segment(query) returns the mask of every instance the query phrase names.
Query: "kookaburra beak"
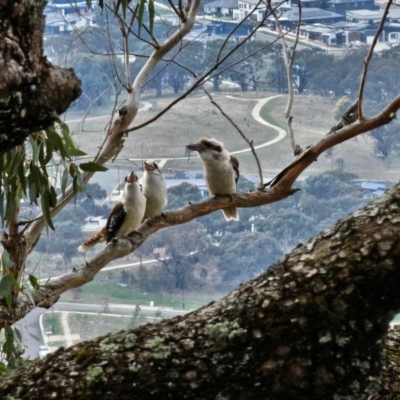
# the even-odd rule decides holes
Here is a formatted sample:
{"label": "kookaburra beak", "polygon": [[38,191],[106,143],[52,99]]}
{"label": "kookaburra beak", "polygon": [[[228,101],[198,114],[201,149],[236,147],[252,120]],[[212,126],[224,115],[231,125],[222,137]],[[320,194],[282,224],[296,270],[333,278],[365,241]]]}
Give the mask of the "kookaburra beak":
{"label": "kookaburra beak", "polygon": [[126,176],[125,181],[129,183],[133,183],[133,182],[137,181],[137,176],[135,175],[133,171],[128,175]]}
{"label": "kookaburra beak", "polygon": [[154,170],[154,167],[145,161],[144,163],[144,167],[146,171],[150,171],[149,172]]}
{"label": "kookaburra beak", "polygon": [[194,143],[196,144],[190,144],[185,147],[188,149],[194,151],[201,152],[199,151],[204,151],[207,147],[202,144],[198,143]]}

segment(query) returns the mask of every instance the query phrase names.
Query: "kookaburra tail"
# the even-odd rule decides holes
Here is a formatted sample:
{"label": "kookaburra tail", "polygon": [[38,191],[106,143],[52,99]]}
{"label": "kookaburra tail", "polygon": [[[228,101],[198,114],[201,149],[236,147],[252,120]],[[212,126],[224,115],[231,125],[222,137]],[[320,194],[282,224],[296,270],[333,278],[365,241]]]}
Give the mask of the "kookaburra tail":
{"label": "kookaburra tail", "polygon": [[125,185],[119,201],[112,209],[107,219],[106,226],[95,235],[80,246],[78,248],[79,251],[85,252],[98,243],[106,241],[107,243],[116,237],[122,237],[126,236],[135,230],[140,224],[143,218],[146,206],[146,199],[141,192],[137,177],[133,172],[125,177]]}
{"label": "kookaburra tail", "polygon": [[144,163],[144,167],[145,171],[142,180],[142,192],[146,199],[146,208],[144,216],[144,219],[149,218],[153,218],[157,216],[161,215],[164,209],[167,204],[167,189],[160,170],[158,165],[154,160],[149,160]]}
{"label": "kookaburra tail", "polygon": [[[224,147],[223,143],[213,138],[201,138],[198,143],[185,146],[190,150],[197,151],[203,163],[205,179],[211,196],[233,195],[236,191],[238,178],[239,178],[239,161],[228,152]],[[226,220],[239,220],[238,210],[235,207],[231,207],[222,210]]]}

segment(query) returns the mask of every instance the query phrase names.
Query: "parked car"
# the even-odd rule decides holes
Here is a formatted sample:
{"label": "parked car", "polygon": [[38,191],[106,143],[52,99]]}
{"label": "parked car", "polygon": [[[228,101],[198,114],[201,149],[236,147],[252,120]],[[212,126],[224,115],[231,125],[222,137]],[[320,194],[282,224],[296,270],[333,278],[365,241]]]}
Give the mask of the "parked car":
{"label": "parked car", "polygon": [[46,345],[41,345],[40,347],[39,345],[38,351],[39,357],[42,359],[48,354],[50,353],[49,347]]}

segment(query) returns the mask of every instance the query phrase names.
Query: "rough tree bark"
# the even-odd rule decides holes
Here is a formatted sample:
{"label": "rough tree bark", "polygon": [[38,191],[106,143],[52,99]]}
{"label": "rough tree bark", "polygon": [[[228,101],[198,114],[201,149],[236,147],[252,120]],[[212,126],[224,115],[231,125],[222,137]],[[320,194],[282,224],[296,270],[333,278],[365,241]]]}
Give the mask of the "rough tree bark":
{"label": "rough tree bark", "polygon": [[299,246],[261,276],[241,286],[225,298],[184,316],[128,331],[121,331],[64,349],[60,349],[43,360],[16,372],[0,384],[0,397],[6,399],[93,399],[97,398],[108,399],[280,399],[366,399],[368,384],[380,374],[382,352],[389,323],[400,308],[399,286],[400,236],[400,184],[367,206],[342,220],[307,243]]}
{"label": "rough tree bark", "polygon": [[71,102],[80,96],[81,92],[79,80],[71,69],[65,69],[51,64],[43,55],[43,39],[44,21],[43,10],[47,2],[46,0],[38,0],[32,1],[26,0],[0,1],[0,150],[0,155],[23,142],[32,132],[44,129],[51,125],[57,117],[67,109]]}

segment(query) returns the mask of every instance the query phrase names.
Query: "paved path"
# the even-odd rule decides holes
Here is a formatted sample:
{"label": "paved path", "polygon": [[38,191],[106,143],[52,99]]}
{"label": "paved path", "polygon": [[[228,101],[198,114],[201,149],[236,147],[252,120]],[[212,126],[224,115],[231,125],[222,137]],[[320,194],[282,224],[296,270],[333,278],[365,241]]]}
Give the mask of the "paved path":
{"label": "paved path", "polygon": [[73,342],[71,333],[68,322],[68,312],[61,312],[61,324],[63,332],[65,342],[68,347],[73,345]]}
{"label": "paved path", "polygon": [[[254,147],[256,149],[262,148],[273,144],[278,142],[283,139],[284,139],[287,134],[286,130],[281,128],[278,126],[270,123],[263,119],[260,115],[260,113],[265,104],[272,100],[282,96],[283,95],[277,95],[257,100],[253,99],[238,98],[231,96],[226,96],[226,97],[239,100],[250,101],[257,101],[257,102],[251,113],[252,117],[258,122],[275,130],[278,132],[278,136],[271,140],[263,143]],[[233,152],[230,152],[230,154],[237,154],[252,151],[249,147],[246,149]]]}
{"label": "paved path", "polygon": [[[264,120],[260,115],[260,113],[264,105],[270,101],[282,96],[284,95],[279,95],[271,96],[266,98],[258,99],[252,99],[240,98],[228,95],[227,98],[233,99],[241,101],[255,101],[256,103],[252,110],[251,114],[254,120],[277,131],[278,135],[273,139],[256,146],[255,145],[255,149],[258,149],[272,145],[276,143],[285,138],[287,134],[286,130]],[[161,168],[165,165],[168,160],[185,160],[189,157],[177,157],[159,158],[155,158]],[[238,150],[239,151],[230,152],[230,154],[238,154],[248,152],[252,150],[249,148]],[[130,161],[141,161],[141,158],[129,158]]]}

